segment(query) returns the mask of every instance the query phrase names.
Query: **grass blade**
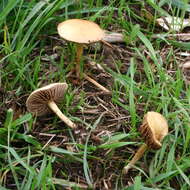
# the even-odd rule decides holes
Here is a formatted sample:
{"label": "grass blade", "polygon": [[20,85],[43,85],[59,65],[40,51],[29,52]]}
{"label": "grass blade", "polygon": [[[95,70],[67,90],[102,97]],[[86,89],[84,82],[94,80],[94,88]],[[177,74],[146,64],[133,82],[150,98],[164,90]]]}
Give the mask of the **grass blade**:
{"label": "grass blade", "polygon": [[11,11],[17,4],[20,0],[9,0],[6,6],[7,7],[4,7],[2,11],[0,13],[0,29],[2,25],[5,20],[5,19],[7,16]]}

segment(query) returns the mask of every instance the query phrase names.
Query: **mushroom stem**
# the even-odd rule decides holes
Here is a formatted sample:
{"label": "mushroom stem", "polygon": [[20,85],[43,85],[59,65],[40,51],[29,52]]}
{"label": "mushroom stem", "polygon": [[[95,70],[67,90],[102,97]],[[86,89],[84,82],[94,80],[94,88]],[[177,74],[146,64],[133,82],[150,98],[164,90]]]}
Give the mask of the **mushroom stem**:
{"label": "mushroom stem", "polygon": [[76,47],[76,74],[77,78],[80,78],[80,63],[83,52],[84,47],[83,44],[78,44],[77,42]]}
{"label": "mushroom stem", "polygon": [[49,100],[48,105],[55,114],[65,123],[71,128],[76,128],[76,125],[67,117],[63,114],[55,103],[54,101],[50,101]]}
{"label": "mushroom stem", "polygon": [[125,174],[129,173],[128,172],[133,166],[142,156],[147,149],[148,148],[147,144],[142,144],[144,145],[141,145],[139,149],[137,151],[132,159],[128,164],[128,165],[124,167],[123,172]]}
{"label": "mushroom stem", "polygon": [[84,73],[83,74],[84,78],[95,85],[96,86],[102,90],[107,93],[111,93],[108,89],[103,86],[93,79]]}

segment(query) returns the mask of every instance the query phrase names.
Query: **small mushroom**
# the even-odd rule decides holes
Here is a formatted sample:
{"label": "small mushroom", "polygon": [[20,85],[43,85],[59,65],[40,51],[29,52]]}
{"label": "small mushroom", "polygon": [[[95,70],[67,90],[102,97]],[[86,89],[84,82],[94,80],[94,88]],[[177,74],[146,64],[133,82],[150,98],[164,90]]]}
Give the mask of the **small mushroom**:
{"label": "small mushroom", "polygon": [[147,149],[157,149],[161,148],[162,145],[161,142],[163,139],[168,133],[168,125],[166,119],[160,114],[156,112],[149,112],[144,116],[142,125],[140,126],[139,130],[141,134],[145,140],[145,144],[141,145],[141,147],[139,148],[134,156],[127,166],[125,166],[123,171],[125,175],[126,174],[128,173],[129,169],[131,169],[135,163],[139,160]]}
{"label": "small mushroom", "polygon": [[62,113],[56,104],[56,103],[60,103],[61,99],[62,100],[65,93],[68,87],[69,86],[65,83],[53,83],[51,84],[33,91],[27,99],[26,104],[28,111],[33,113],[39,116],[42,115],[46,114],[52,110],[58,117],[70,127],[72,128],[76,128],[76,125],[68,118]]}
{"label": "small mushroom", "polygon": [[[104,30],[103,30],[95,23],[91,21],[79,19],[71,19],[67,20],[58,24],[57,31],[58,29],[58,34],[63,38],[68,41],[75,42],[77,46],[76,55],[76,72],[77,78],[80,78],[80,63],[83,52],[84,44],[89,44],[95,42],[101,41],[105,35]],[[102,90],[108,93],[110,93],[110,91],[85,74],[83,74],[84,78],[95,85]]]}

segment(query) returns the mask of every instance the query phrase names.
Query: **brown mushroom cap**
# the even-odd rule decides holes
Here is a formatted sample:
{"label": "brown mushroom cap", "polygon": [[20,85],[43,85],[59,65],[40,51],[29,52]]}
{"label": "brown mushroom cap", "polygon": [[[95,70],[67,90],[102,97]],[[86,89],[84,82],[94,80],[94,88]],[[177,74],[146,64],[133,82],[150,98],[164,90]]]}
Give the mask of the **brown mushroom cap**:
{"label": "brown mushroom cap", "polygon": [[91,21],[79,19],[69,19],[59,24],[57,28],[59,35],[63,38],[69,41],[80,43],[88,44],[94,42],[101,41],[104,36],[105,35],[103,30],[95,23]]}
{"label": "brown mushroom cap", "polygon": [[139,130],[141,134],[144,138],[145,139],[145,143],[151,148],[156,149],[160,148],[162,146],[161,142],[163,139],[168,133],[168,125],[166,119],[160,114],[156,112],[149,112],[144,116],[143,123],[140,127]]}
{"label": "brown mushroom cap", "polygon": [[64,94],[66,91],[68,87],[69,86],[65,83],[54,83],[38,89],[32,92],[28,98],[26,102],[27,110],[37,115],[42,115],[47,113],[51,111],[48,105],[48,102],[53,101],[56,103],[59,103],[63,98]]}

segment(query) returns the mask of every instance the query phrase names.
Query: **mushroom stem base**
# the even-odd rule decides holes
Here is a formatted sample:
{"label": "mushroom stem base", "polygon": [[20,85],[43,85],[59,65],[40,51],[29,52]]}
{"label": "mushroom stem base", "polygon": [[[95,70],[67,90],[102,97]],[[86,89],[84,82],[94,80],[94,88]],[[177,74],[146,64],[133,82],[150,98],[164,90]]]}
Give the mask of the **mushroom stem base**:
{"label": "mushroom stem base", "polygon": [[90,82],[92,83],[103,91],[107,93],[111,93],[108,89],[103,86],[93,79],[84,73],[83,74],[84,78]]}
{"label": "mushroom stem base", "polygon": [[128,172],[133,166],[142,156],[147,149],[149,147],[145,144],[144,144],[142,145],[141,145],[139,149],[137,151],[132,159],[128,164],[128,165],[124,167],[123,172],[125,174],[129,173]]}
{"label": "mushroom stem base", "polygon": [[55,103],[54,101],[50,101],[49,103],[48,101],[48,105],[53,112],[66,124],[71,128],[76,128],[76,125],[67,117],[63,114]]}

